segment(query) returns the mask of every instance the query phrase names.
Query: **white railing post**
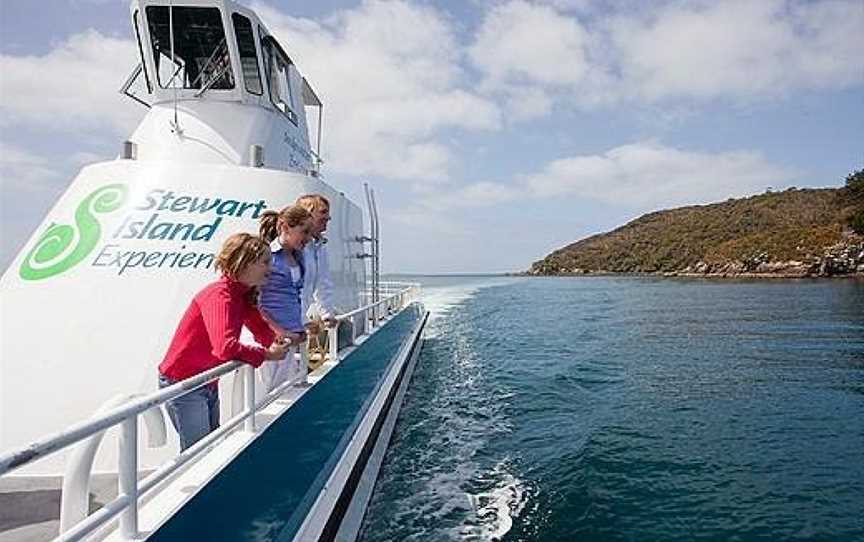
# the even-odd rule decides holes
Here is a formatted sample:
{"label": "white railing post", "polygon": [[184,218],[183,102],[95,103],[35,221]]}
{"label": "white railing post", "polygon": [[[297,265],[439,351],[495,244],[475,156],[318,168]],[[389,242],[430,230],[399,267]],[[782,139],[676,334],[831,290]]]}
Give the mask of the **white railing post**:
{"label": "white railing post", "polygon": [[129,505],[120,513],[120,529],[122,537],[130,540],[138,537],[138,492],[137,469],[138,458],[137,435],[137,414],[133,414],[121,423],[121,432],[119,442],[119,465],[118,488],[120,494],[129,496]]}
{"label": "white railing post", "polygon": [[338,356],[338,331],[339,325],[337,321],[337,324],[332,326],[328,328],[328,340],[329,360],[334,363],[339,361]]}
{"label": "white railing post", "polygon": [[307,343],[297,345],[297,349],[299,360],[300,377],[299,384],[308,384],[308,372],[309,367],[308,362],[308,352]]}
{"label": "white railing post", "polygon": [[351,344],[352,346],[356,344],[357,332],[357,320],[356,315],[352,315],[351,318]]}
{"label": "white railing post", "polygon": [[255,415],[256,406],[255,389],[255,368],[251,365],[246,365],[242,368],[244,384],[244,405],[247,412],[247,416],[244,421],[244,430],[248,432],[255,432],[256,428]]}

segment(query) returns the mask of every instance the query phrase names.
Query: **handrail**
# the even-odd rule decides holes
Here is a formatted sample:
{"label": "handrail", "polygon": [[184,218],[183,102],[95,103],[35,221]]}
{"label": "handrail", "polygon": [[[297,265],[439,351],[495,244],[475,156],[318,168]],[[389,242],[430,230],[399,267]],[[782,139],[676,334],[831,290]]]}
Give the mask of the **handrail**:
{"label": "handrail", "polygon": [[145,396],[128,404],[112,409],[99,418],[75,424],[67,430],[59,432],[21,449],[0,456],[0,477],[31,462],[51,454],[67,446],[120,423],[127,417],[140,414],[153,407],[192,391],[240,367],[244,363],[237,361],[231,361]]}
{"label": "handrail", "polygon": [[337,316],[334,318],[338,321],[346,320],[359,313],[364,312],[377,307],[388,302],[394,298],[399,296],[403,292],[399,292],[391,295],[380,300],[362,307]]}
{"label": "handrail", "polygon": [[[139,498],[218,440],[241,425],[249,432],[255,432],[255,414],[271,403],[296,382],[292,380],[282,383],[265,395],[260,402],[256,401],[254,383],[255,367],[239,361],[229,361],[211,369],[119,406],[111,408],[96,418],[75,424],[63,431],[56,433],[22,448],[0,455],[0,476],[8,473],[106,430],[116,425],[121,425],[120,448],[118,463],[120,495],[81,521],[71,525],[54,540],[67,541],[80,540],[119,515],[120,530],[126,538],[136,538],[138,529],[138,502]],[[241,370],[244,378],[244,409],[219,427],[141,480],[138,480],[137,425],[138,416],[153,408],[197,389],[235,370]],[[378,306],[398,298],[400,307],[405,307],[419,290],[419,284],[406,284],[405,288],[378,301],[336,316],[338,322],[344,321],[362,313],[368,316],[368,311],[372,311],[373,328],[378,326]],[[338,361],[338,325],[328,329],[331,360]],[[355,343],[355,333],[352,329],[352,344]],[[295,347],[291,348],[291,355],[295,355]]]}

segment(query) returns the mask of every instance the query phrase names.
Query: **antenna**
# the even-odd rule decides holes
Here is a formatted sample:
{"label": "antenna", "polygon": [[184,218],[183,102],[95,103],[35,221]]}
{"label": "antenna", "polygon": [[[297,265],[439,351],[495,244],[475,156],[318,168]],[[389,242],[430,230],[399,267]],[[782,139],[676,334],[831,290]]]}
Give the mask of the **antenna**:
{"label": "antenna", "polygon": [[[179,125],[178,114],[178,93],[176,76],[178,72],[175,72],[172,78],[172,85],[174,92],[174,120],[171,126],[173,131],[178,135],[182,135],[182,130]],[[173,7],[173,0],[169,0],[169,37],[171,61],[177,64],[174,49]]]}

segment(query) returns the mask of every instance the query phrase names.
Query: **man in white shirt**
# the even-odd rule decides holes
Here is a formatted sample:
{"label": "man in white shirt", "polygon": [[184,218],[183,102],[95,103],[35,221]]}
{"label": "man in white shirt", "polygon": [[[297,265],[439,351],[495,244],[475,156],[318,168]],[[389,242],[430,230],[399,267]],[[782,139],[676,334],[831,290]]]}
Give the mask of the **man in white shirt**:
{"label": "man in white shirt", "polygon": [[303,306],[307,322],[307,329],[312,333],[318,333],[318,321],[323,321],[328,327],[337,325],[335,308],[333,298],[333,284],[330,277],[326,245],[327,239],[323,236],[330,218],[330,207],[329,202],[324,196],[317,194],[310,194],[299,197],[295,204],[304,208],[311,214],[310,231],[311,240],[307,243],[303,254],[305,270],[304,286],[302,290]]}

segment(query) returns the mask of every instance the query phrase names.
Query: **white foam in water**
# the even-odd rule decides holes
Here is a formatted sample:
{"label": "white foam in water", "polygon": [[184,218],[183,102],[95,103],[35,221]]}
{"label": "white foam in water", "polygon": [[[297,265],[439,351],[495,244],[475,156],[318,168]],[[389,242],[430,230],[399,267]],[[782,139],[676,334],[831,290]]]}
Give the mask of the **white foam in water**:
{"label": "white foam in water", "polygon": [[[492,280],[488,282],[447,286],[422,286],[421,298],[426,309],[431,312],[430,319],[434,320],[449,315],[453,309],[476,294],[481,289],[505,283],[503,280]],[[430,326],[426,332],[426,338],[433,338],[437,336],[434,326]]]}
{"label": "white foam in water", "polygon": [[446,287],[424,288],[422,292],[422,300],[427,310],[431,311],[433,317],[437,317],[446,314],[455,306],[474,295],[481,288],[478,286],[463,286],[459,287]]}
{"label": "white foam in water", "polygon": [[494,473],[499,480],[495,487],[489,491],[466,495],[481,525],[472,528],[465,533],[472,539],[491,541],[500,540],[513,527],[513,519],[519,515],[524,508],[527,501],[527,496],[522,482],[504,469],[502,462],[496,466]]}
{"label": "white foam in water", "polygon": [[[480,288],[476,286],[455,286],[451,287],[425,287],[422,291],[421,298],[424,306],[430,313],[430,324],[436,320],[449,315],[450,311],[458,305],[475,294]],[[429,325],[424,332],[426,339],[438,338],[439,334],[438,326],[433,325]]]}

